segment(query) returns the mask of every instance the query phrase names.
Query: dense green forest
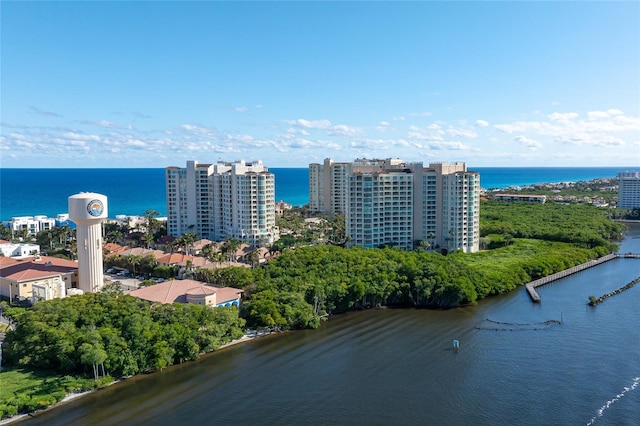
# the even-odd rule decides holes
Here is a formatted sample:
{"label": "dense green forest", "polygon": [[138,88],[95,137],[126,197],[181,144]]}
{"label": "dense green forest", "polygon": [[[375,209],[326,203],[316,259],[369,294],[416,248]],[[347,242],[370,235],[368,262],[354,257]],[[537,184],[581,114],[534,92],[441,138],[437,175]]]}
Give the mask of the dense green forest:
{"label": "dense green forest", "polygon": [[248,287],[250,296],[243,306],[242,313],[250,326],[277,326],[283,328],[316,327],[321,315],[381,305],[447,308],[472,303],[487,296],[512,290],[529,281],[576,265],[608,253],[608,247],[585,248],[567,243],[526,239],[515,239],[507,246],[475,254],[450,254],[446,256],[430,252],[406,252],[388,248],[382,249],[344,248],[329,246],[304,247],[285,253],[256,273],[255,284]]}
{"label": "dense green forest", "polygon": [[590,205],[567,205],[551,203],[542,204],[519,202],[512,203],[496,201],[482,203],[481,208],[480,227],[482,236],[500,235],[504,238],[531,238],[548,241],[555,241],[568,242],[579,246],[591,248],[598,247],[606,247],[613,251],[616,247],[610,240],[619,240],[625,227],[619,223],[610,220],[608,210]]}

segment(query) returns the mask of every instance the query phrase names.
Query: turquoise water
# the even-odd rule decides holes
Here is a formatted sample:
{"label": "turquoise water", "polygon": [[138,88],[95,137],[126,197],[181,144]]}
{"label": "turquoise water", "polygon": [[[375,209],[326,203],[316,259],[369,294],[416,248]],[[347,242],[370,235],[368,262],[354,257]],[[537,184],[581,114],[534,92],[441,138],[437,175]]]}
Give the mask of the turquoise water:
{"label": "turquoise water", "polygon": [[[109,216],[114,217],[119,214],[130,215],[143,215],[147,209],[155,210],[163,216],[166,215],[166,202],[164,169],[13,169],[1,168],[0,173],[0,220],[6,220],[16,216],[44,215],[54,217],[58,214],[67,212],[67,197],[80,192],[95,192],[107,195],[109,199]],[[480,172],[481,186],[485,188],[503,188],[509,186],[520,186],[537,183],[589,180],[604,177],[615,177],[617,173],[629,169],[612,167],[586,168],[579,167],[563,168],[468,168]],[[308,203],[308,168],[271,168],[276,178],[276,201],[283,200],[298,207]]]}

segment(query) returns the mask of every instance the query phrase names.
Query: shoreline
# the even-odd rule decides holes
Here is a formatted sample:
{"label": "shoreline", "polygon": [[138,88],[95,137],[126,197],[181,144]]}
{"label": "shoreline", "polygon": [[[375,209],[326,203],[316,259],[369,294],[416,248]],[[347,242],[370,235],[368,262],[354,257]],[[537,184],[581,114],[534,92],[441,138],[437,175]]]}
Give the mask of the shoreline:
{"label": "shoreline", "polygon": [[[21,420],[27,417],[32,417],[42,412],[57,408],[69,402],[97,391],[134,377],[142,376],[144,373],[119,379],[112,382],[105,386],[81,392],[68,394],[61,400],[49,406],[30,413],[20,414],[6,418],[0,420],[0,426],[8,425]],[[219,350],[254,340],[255,339],[271,335],[279,332],[267,331],[247,330],[245,334],[239,338],[222,345],[217,349],[213,351],[200,354],[200,356],[214,354]],[[171,366],[181,365],[186,363],[175,364]],[[156,371],[152,373],[157,373],[161,371]]]}

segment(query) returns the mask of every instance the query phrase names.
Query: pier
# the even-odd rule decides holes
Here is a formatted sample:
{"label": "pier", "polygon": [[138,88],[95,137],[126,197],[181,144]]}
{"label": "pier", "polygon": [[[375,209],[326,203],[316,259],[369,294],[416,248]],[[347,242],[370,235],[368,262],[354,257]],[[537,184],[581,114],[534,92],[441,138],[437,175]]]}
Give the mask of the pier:
{"label": "pier", "polygon": [[538,303],[542,300],[536,290],[536,288],[547,284],[554,281],[568,276],[581,271],[601,264],[616,258],[636,258],[640,259],[640,253],[626,253],[624,254],[610,254],[602,257],[573,267],[557,273],[553,274],[547,276],[531,282],[525,285],[526,289],[530,296],[533,302]]}

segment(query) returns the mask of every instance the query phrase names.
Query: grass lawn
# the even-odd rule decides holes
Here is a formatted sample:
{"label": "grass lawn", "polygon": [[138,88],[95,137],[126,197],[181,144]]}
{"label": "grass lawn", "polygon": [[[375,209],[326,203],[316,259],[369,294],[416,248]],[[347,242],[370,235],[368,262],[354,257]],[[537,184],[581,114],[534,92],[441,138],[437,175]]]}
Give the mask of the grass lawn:
{"label": "grass lawn", "polygon": [[10,398],[18,394],[22,394],[26,393],[30,394],[41,389],[47,379],[51,380],[59,377],[49,373],[19,369],[13,370],[3,370],[0,374],[0,402],[6,401]]}
{"label": "grass lawn", "polygon": [[22,413],[32,412],[39,409],[45,408],[60,401],[69,393],[90,390],[109,383],[114,379],[109,377],[103,378],[99,383],[90,378],[71,376],[63,376],[45,371],[22,369],[4,369],[0,374],[0,419]]}

